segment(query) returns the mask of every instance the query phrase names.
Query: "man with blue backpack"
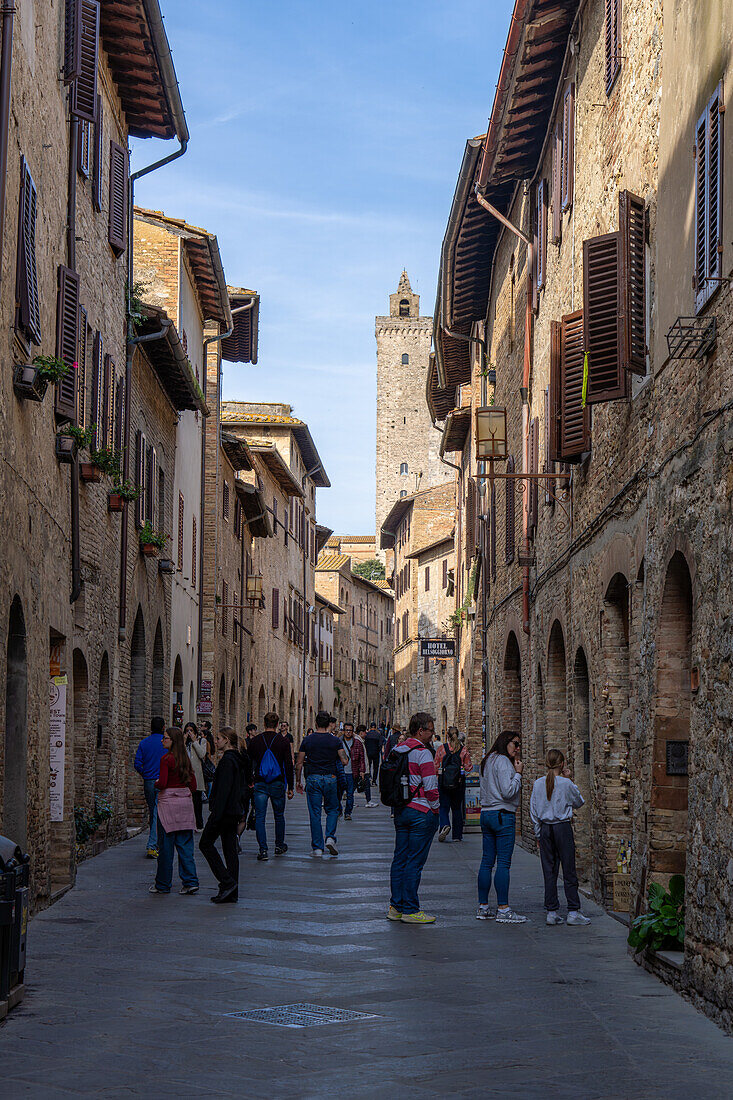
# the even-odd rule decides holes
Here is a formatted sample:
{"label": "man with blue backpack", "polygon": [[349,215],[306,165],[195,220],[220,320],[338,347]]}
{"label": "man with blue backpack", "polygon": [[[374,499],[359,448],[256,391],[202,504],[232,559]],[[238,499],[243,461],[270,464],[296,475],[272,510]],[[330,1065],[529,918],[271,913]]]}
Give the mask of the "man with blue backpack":
{"label": "man with blue backpack", "polygon": [[255,812],[255,829],[259,848],[258,861],[268,860],[268,848],[266,824],[267,803],[271,801],[275,823],[275,855],[283,855],[288,849],[285,839],[285,799],[292,799],[294,792],[294,772],[290,742],[278,732],[278,714],[271,712],[264,716],[264,731],[249,742],[248,751],[253,765],[254,781],[253,797]]}

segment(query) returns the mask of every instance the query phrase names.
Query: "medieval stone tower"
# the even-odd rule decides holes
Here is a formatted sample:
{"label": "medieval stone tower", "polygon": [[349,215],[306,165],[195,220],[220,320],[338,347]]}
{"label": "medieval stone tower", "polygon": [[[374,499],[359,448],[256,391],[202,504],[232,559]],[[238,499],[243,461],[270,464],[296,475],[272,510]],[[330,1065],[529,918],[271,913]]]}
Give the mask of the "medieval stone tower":
{"label": "medieval stone tower", "polygon": [[432,317],[419,315],[419,295],[413,293],[407,272],[403,270],[396,293],[391,294],[389,316],[377,316],[375,329],[377,348],[376,493],[376,541],[379,548],[381,525],[395,502],[399,498],[450,480],[454,473],[439,457],[440,434],[433,428],[427,408],[425,392],[432,333]]}

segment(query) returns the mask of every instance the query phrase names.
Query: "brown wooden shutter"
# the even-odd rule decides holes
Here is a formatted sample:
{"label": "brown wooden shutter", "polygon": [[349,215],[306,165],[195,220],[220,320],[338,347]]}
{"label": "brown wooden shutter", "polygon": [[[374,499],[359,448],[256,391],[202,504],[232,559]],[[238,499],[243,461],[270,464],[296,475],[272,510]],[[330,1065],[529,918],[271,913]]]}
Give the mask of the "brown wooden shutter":
{"label": "brown wooden shutter", "polygon": [[276,631],[279,627],[279,588],[272,588],[272,629]]}
{"label": "brown wooden shutter", "polygon": [[125,381],[124,377],[120,377],[116,385],[115,408],[115,428],[114,447],[115,451],[122,455],[124,444],[125,400]]}
{"label": "brown wooden shutter", "polygon": [[619,233],[611,233],[584,241],[583,247],[584,269],[584,303],[583,328],[588,367],[586,402],[590,404],[620,399],[627,396],[627,376],[623,366],[622,355],[625,328],[623,312],[624,308],[621,291],[621,239]]}
{"label": "brown wooden shutter", "polygon": [[538,291],[544,288],[546,279],[547,235],[547,180],[541,179],[537,186],[537,202],[536,211],[537,233],[537,249],[535,261],[536,269],[536,286]]}
{"label": "brown wooden shutter", "polygon": [[562,235],[562,177],[563,149],[562,128],[559,122],[555,128],[553,135],[552,189],[551,201],[552,209],[552,233],[551,238],[553,243],[559,243]]}
{"label": "brown wooden shutter", "polygon": [[66,0],[65,17],[65,43],[64,66],[64,82],[68,84],[77,79],[80,73],[81,57],[81,28],[82,24],[81,11],[81,0]]}
{"label": "brown wooden shutter", "polygon": [[606,94],[610,93],[621,66],[621,0],[605,0],[605,76]]}
{"label": "brown wooden shutter", "polygon": [[448,580],[448,561],[445,557],[442,564],[442,588],[445,589],[447,588]]}
{"label": "brown wooden shutter", "polygon": [[495,486],[491,485],[490,502],[490,553],[491,571],[492,581],[496,580],[497,567],[496,538],[496,499]]}
{"label": "brown wooden shutter", "polygon": [[58,418],[75,420],[77,415],[76,404],[79,305],[79,275],[65,266],[59,266],[58,271],[57,318],[56,331],[56,355],[65,362],[69,369],[64,377],[60,379],[55,388],[55,412]]}
{"label": "brown wooden shutter", "polygon": [[[550,388],[548,385],[544,392],[544,452],[543,473],[547,474],[554,473],[554,462],[550,459],[551,450],[550,431],[551,417]],[[554,507],[554,496],[555,482],[549,479],[545,479],[545,504]]]}
{"label": "brown wooden shutter", "polygon": [[105,401],[105,413],[107,446],[113,449],[114,445],[115,403],[116,373],[116,367],[110,355],[105,356],[105,384],[106,388]]}
{"label": "brown wooden shutter", "polygon": [[[505,529],[505,561],[507,565],[513,561],[515,552],[515,532],[516,524],[515,501],[515,481],[509,477],[505,483],[506,488]],[[514,458],[510,455],[507,460],[506,473],[512,475],[515,471],[515,465]]]}
{"label": "brown wooden shutter", "polygon": [[228,521],[230,516],[230,491],[228,482],[224,481],[223,488],[223,518]]}
{"label": "brown wooden shutter", "polygon": [[159,532],[165,531],[165,472],[156,457],[157,473],[157,528]]}
{"label": "brown wooden shutter", "polygon": [[722,258],[722,239],[721,232],[722,210],[722,124],[723,120],[722,85],[719,85],[697,123],[695,146],[696,170],[695,219],[695,267],[694,282],[696,311],[701,310],[720,285]]}
{"label": "brown wooden shutter", "polygon": [[197,567],[197,523],[195,514],[192,518],[192,547],[191,570],[191,583],[194,588],[196,587]]}
{"label": "brown wooden shutter", "polygon": [[550,373],[549,396],[549,412],[547,426],[549,453],[549,462],[561,461],[560,442],[560,430],[562,415],[562,326],[560,322],[552,321],[550,328]]}
{"label": "brown wooden shutter", "polygon": [[141,430],[137,430],[136,434],[135,449],[135,487],[141,491],[135,502],[135,524],[138,529],[142,527],[144,522],[144,495],[145,477],[144,473],[145,465],[145,437]]}
{"label": "brown wooden shutter", "polygon": [[430,571],[429,567],[425,567],[425,590],[427,593],[430,589]]}
{"label": "brown wooden shutter", "polygon": [[77,118],[94,123],[97,104],[97,75],[100,9],[99,0],[81,0],[81,22],[79,71],[73,85],[72,102],[72,112]]}
{"label": "brown wooden shutter", "polygon": [[102,428],[102,371],[103,345],[101,333],[97,331],[94,336],[91,396],[90,411],[90,426],[92,433],[92,439],[94,447],[102,446],[101,432]]}
{"label": "brown wooden shutter", "polygon": [[184,563],[184,537],[185,529],[184,525],[185,519],[184,496],[179,491],[178,524],[178,571],[183,573]]}
{"label": "brown wooden shutter", "polygon": [[110,412],[112,380],[111,366],[112,362],[110,354],[104,356],[102,399],[98,436],[98,447],[105,448],[111,446],[110,429]]}
{"label": "brown wooden shutter", "polygon": [[96,115],[94,125],[94,131],[92,171],[92,201],[94,209],[99,213],[102,208],[102,187],[103,165],[103,114],[101,97],[98,97]]}
{"label": "brown wooden shutter", "polygon": [[533,538],[536,532],[538,521],[538,481],[536,477],[539,471],[539,419],[535,416],[529,426],[529,472],[533,477],[528,486],[528,525],[529,537]]}
{"label": "brown wooden shutter", "polygon": [[646,322],[645,205],[643,199],[625,190],[619,194],[619,230],[621,242],[621,292],[623,296],[623,314],[624,326],[622,350],[622,364],[624,368],[642,376],[646,374]]}
{"label": "brown wooden shutter", "polygon": [[19,212],[18,251],[16,281],[17,323],[33,344],[40,345],[42,341],[36,258],[37,195],[35,185],[24,156],[21,160],[21,186]]}
{"label": "brown wooden shutter", "polygon": [[574,181],[574,132],[575,110],[575,86],[572,82],[566,89],[563,100],[563,134],[562,179],[561,183],[562,199],[562,212],[568,211],[572,204]]}
{"label": "brown wooden shutter", "polygon": [[464,517],[465,531],[465,551],[466,563],[470,562],[475,553],[476,541],[476,483],[474,479],[469,477],[467,487],[467,492]]}
{"label": "brown wooden shutter", "polygon": [[584,357],[583,332],[583,310],[566,315],[562,318],[561,333],[560,410],[559,433],[559,457],[561,461],[577,463],[590,449],[590,411],[582,405],[583,367]]}
{"label": "brown wooden shutter", "polygon": [[228,631],[228,613],[229,591],[227,581],[222,581],[222,635],[226,636]]}
{"label": "brown wooden shutter", "polygon": [[115,142],[111,140],[110,147],[109,217],[108,234],[109,243],[118,256],[125,251],[127,244],[127,205],[128,183],[128,157],[127,150]]}
{"label": "brown wooden shutter", "polygon": [[87,418],[86,386],[87,372],[86,368],[87,358],[87,334],[88,322],[87,313],[84,307],[80,306],[79,311],[78,354],[77,406],[77,421],[82,428],[86,428]]}
{"label": "brown wooden shutter", "polygon": [[81,121],[79,129],[77,148],[77,170],[83,177],[88,178],[90,170],[91,142],[91,128],[92,124],[86,121]]}

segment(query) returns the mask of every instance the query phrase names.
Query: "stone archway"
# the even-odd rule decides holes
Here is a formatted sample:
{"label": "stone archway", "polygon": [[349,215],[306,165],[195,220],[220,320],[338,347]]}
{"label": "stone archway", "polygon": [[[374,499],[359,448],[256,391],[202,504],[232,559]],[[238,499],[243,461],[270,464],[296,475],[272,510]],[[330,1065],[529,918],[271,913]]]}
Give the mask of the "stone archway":
{"label": "stone archway", "polygon": [[502,730],[509,730],[522,735],[521,674],[521,657],[518,642],[513,630],[508,636],[505,650],[503,672],[504,670],[502,701]]}
{"label": "stone archway", "polygon": [[164,685],[165,681],[165,661],[162,626],[158,619],[154,640],[153,651],[151,716],[161,716],[165,724],[169,724],[171,707],[166,705]]}
{"label": "stone archway", "polygon": [[217,730],[220,730],[227,722],[226,707],[227,705],[225,676],[223,672],[220,679],[218,694],[218,719]]}
{"label": "stone archway", "polygon": [[9,615],[6,656],[5,730],[4,753],[3,833],[25,849],[27,844],[27,714],[28,680],[25,621],[21,599],[16,595],[12,602]]}
{"label": "stone archway", "polygon": [[589,881],[594,869],[592,832],[594,817],[592,790],[591,700],[589,671],[585,653],[582,647],[577,650],[573,667],[573,754],[574,758],[573,777],[585,800],[585,805],[575,813],[576,825],[575,829],[578,873],[581,881]]}
{"label": "stone archway", "polygon": [[258,694],[258,705],[257,718],[258,730],[261,732],[264,728],[264,718],[267,711],[267,706],[264,686],[261,685]]}
{"label": "stone archway", "polygon": [[95,742],[95,795],[106,795],[109,787],[110,753],[110,677],[108,653],[104,652],[101,662],[98,681],[97,716]]}
{"label": "stone archway", "polygon": [[236,688],[235,681],[232,681],[230,688],[229,699],[229,725],[236,729],[237,724],[236,703]]}
{"label": "stone archway", "polygon": [[77,648],[72,652],[73,714],[74,806],[88,809],[92,808],[93,796],[92,786],[89,780],[89,681],[87,663],[82,651]]}
{"label": "stone archway", "polygon": [[285,720],[285,699],[284,690],[281,685],[278,698],[278,709],[277,713],[279,722]]}
{"label": "stone archway", "polygon": [[177,703],[183,706],[184,698],[184,678],[181,657],[177,653],[174,665],[172,688],[172,699],[173,703]]}
{"label": "stone archway", "polygon": [[138,607],[132,635],[130,653],[130,680],[127,765],[127,799],[128,825],[142,825],[145,818],[146,809],[144,801],[142,784],[132,765],[137,746],[149,731],[147,718],[148,714],[146,684],[146,652],[145,629],[142,609]]}
{"label": "stone archway", "polygon": [[536,697],[535,720],[535,763],[543,768],[546,753],[545,734],[545,705],[543,681],[541,667],[538,663],[536,677]]}
{"label": "stone archway", "polygon": [[545,695],[546,737],[546,749],[555,748],[561,750],[569,760],[567,701],[567,678],[565,644],[562,628],[559,620],[555,620],[551,629],[548,649],[547,680]]}
{"label": "stone archway", "polygon": [[[289,701],[287,720],[289,724],[290,733],[294,736],[294,732],[296,728],[296,712],[295,695],[293,690],[291,690]],[[283,720],[283,716],[281,714],[281,720]]]}
{"label": "stone archway", "polygon": [[689,568],[683,555],[677,550],[668,565],[662,599],[656,639],[657,657],[651,804],[649,872],[654,881],[666,882],[671,874],[685,873],[688,829],[688,768],[692,695],[692,644],[693,622],[692,586]]}

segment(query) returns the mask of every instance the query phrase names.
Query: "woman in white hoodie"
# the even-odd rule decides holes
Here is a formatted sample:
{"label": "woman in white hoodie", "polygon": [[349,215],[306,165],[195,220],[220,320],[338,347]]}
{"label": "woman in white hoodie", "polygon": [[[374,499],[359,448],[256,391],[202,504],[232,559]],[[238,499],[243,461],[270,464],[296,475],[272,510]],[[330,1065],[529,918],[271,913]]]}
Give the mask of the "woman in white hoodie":
{"label": "woman in white hoodie", "polygon": [[549,749],[545,759],[547,774],[534,782],[530,802],[530,812],[539,846],[545,889],[546,924],[551,925],[563,924],[563,919],[558,912],[559,906],[557,883],[560,865],[562,865],[564,890],[568,906],[567,924],[572,925],[587,925],[591,921],[581,913],[576,866],[574,836],[572,826],[573,809],[579,809],[585,802],[577,786],[572,781],[561,750]]}
{"label": "woman in white hoodie", "polygon": [[498,904],[496,919],[497,923],[524,923],[527,918],[514,912],[509,906],[508,897],[511,860],[515,838],[516,811],[520,801],[523,764],[520,758],[521,741],[518,732],[504,731],[499,735],[489,751],[482,760],[480,768],[481,824],[483,843],[483,854],[478,876],[478,902],[477,919],[488,920],[492,915],[489,906],[489,894],[493,869],[496,862],[494,881]]}

